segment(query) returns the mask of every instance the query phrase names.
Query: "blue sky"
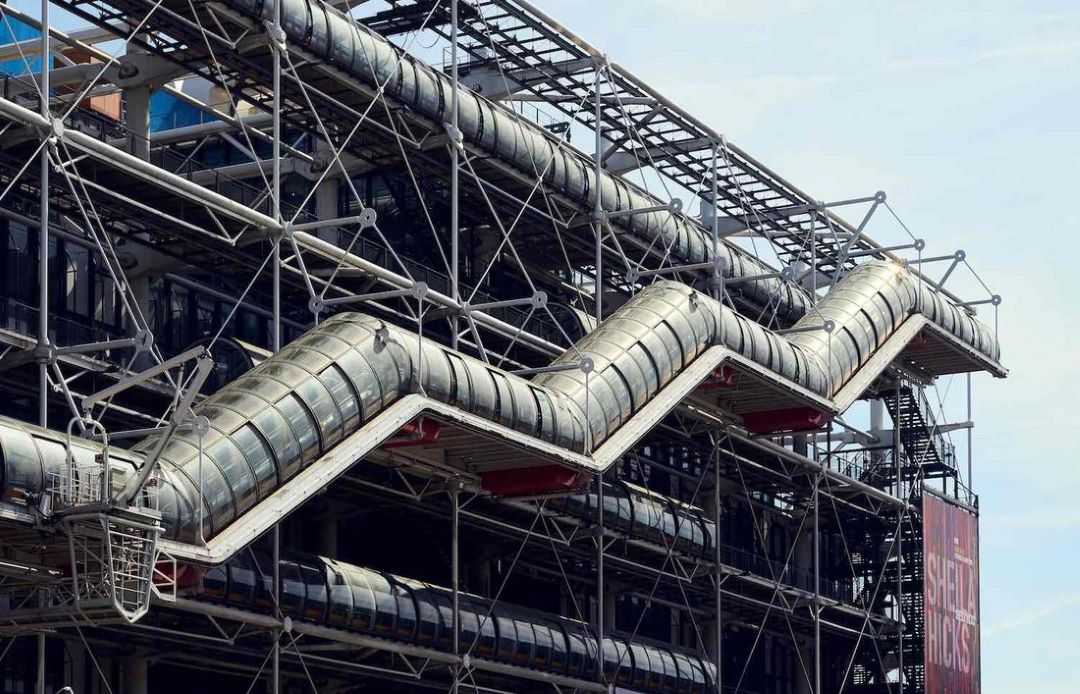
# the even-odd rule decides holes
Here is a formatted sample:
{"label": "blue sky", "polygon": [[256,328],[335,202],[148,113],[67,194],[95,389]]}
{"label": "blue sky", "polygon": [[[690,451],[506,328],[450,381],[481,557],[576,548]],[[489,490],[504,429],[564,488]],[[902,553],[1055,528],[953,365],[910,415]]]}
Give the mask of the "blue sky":
{"label": "blue sky", "polygon": [[[1005,299],[1000,313],[1003,356],[1012,376],[1003,382],[981,374],[975,380],[975,475],[983,513],[981,528],[984,690],[987,694],[1072,694],[1080,690],[1080,640],[1075,624],[1080,618],[1080,430],[1074,419],[1080,355],[1080,317],[1074,287],[1078,272],[1073,243],[1080,217],[1075,187],[1080,177],[1080,4],[1073,2],[776,0],[751,2],[728,0],[547,0],[542,6],[595,45],[818,198],[843,199],[885,190],[898,213],[936,256],[963,248],[977,271]],[[903,232],[883,216],[871,223],[872,234],[884,242],[903,242]],[[956,288],[971,288],[971,281],[958,277]],[[957,381],[950,402],[963,389]]]}
{"label": "blue sky", "polygon": [[[976,376],[975,476],[982,507],[982,580],[984,691],[988,694],[1072,694],[1080,690],[1080,638],[1073,624],[1080,618],[1080,453],[1080,433],[1073,416],[1080,373],[1080,311],[1076,308],[1074,236],[1080,212],[1074,187],[1080,178],[1080,6],[1076,2],[813,0],[533,0],[579,34],[819,199],[842,199],[886,191],[894,208],[934,256],[963,248],[976,269],[1005,301],[1000,312],[1003,358],[1012,373],[1008,381]],[[885,244],[907,239],[899,227],[880,214],[871,225],[870,233]],[[963,383],[943,383],[953,421],[963,417],[957,406]],[[955,289],[974,289],[972,278],[956,277]]]}

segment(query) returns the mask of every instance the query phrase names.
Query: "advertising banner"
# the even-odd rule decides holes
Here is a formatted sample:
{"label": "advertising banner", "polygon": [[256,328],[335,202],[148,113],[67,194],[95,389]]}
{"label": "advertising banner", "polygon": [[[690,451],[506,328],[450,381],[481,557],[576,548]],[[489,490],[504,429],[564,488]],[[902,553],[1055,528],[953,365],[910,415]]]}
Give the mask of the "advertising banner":
{"label": "advertising banner", "polygon": [[981,694],[980,668],[978,518],[974,513],[927,490],[923,497],[923,534],[925,565],[925,694]]}

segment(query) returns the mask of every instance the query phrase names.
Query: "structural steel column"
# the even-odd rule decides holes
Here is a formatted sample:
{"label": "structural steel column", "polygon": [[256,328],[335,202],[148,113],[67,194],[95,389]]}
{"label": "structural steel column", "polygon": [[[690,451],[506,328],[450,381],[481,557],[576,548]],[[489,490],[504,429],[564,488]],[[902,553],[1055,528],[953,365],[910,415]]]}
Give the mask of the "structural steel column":
{"label": "structural steel column", "polygon": [[[39,382],[39,424],[43,427],[48,427],[49,293],[49,200],[51,144],[46,140],[40,151],[40,193],[38,249],[39,313],[38,340]],[[41,37],[40,50],[41,70],[40,85],[41,89],[40,108],[41,114],[51,126],[52,120],[50,106],[50,9],[49,0],[41,0]],[[37,635],[37,659],[36,694],[46,694],[46,639],[43,632]],[[44,137],[50,138],[52,133],[44,133]]]}
{"label": "structural steel column", "polygon": [[[282,229],[281,184],[281,52],[284,48],[284,33],[281,26],[281,0],[274,3],[271,44],[273,71],[272,136],[272,169],[271,194],[274,219]],[[276,354],[281,348],[281,236],[277,235],[273,237],[272,263],[273,281],[272,294],[272,351]],[[280,524],[276,522],[272,530],[273,554],[273,580],[274,602],[278,619],[281,620],[280,599],[281,578],[280,573]],[[280,652],[281,630],[275,629],[273,633],[271,688],[272,694],[278,694],[280,690]]]}
{"label": "structural steel column", "polygon": [[973,434],[972,401],[972,373],[966,374],[966,421],[968,424],[966,432],[967,464],[967,476],[966,481],[968,489],[970,493],[974,493],[973,472],[973,459],[972,444]]}
{"label": "structural steel column", "polygon": [[[460,248],[459,240],[460,228],[460,167],[458,141],[459,103],[459,67],[458,44],[459,19],[458,0],[451,0],[451,121],[450,125],[451,173],[451,217],[450,221],[451,245],[450,273],[451,277],[451,297],[456,307],[460,310],[460,286],[459,282]],[[452,319],[451,349],[458,349],[459,317],[456,313]],[[477,349],[482,349],[481,345],[477,345]]]}
{"label": "structural steel column", "polygon": [[595,183],[593,217],[595,236],[595,281],[594,285],[595,319],[598,327],[603,319],[602,296],[603,292],[602,283],[602,238],[604,213],[602,206],[600,182],[602,177],[602,137],[601,128],[602,108],[600,92],[602,63],[601,58],[596,58],[594,85],[595,115]]}
{"label": "structural steel column", "polygon": [[820,484],[823,474],[819,472],[815,480],[813,495],[813,544],[814,616],[814,694],[822,694],[821,673],[822,669],[821,656],[821,629],[820,564],[819,504],[820,500]]}
{"label": "structural steel column", "polygon": [[[900,506],[895,542],[897,581],[897,621],[899,625],[898,632],[898,688],[900,694],[904,693],[904,631],[903,596],[902,537],[904,519],[906,514],[907,504],[905,503]],[[902,383],[902,379],[897,378],[895,395],[896,399],[895,410],[897,414],[894,424],[894,435],[893,448],[895,459],[897,479],[897,497],[904,499],[902,480],[902,470],[900,396]]]}
{"label": "structural steel column", "polygon": [[604,625],[605,583],[604,572],[604,521],[603,473],[599,472],[596,477],[597,491],[597,531],[596,535],[597,547],[597,581],[596,610],[597,658],[598,680],[603,682],[604,678],[603,663],[603,653],[602,646],[605,632]]}
{"label": "structural steel column", "polygon": [[720,452],[717,445],[714,449],[714,488],[713,492],[714,510],[714,539],[715,589],[716,613],[715,618],[715,656],[716,688],[717,692],[722,692],[723,674],[722,658],[723,652],[722,588],[723,576],[722,568],[721,523],[722,519],[721,510],[720,457]]}
{"label": "structural steel column", "polygon": [[[452,506],[451,528],[452,532],[451,545],[451,557],[452,615],[452,641],[454,655],[460,658],[460,590],[459,579],[460,575],[459,566],[460,559],[459,552],[460,509],[459,502],[460,483],[456,479],[451,481],[450,494]],[[461,671],[460,661],[453,666],[453,680],[451,692],[455,694],[459,691],[459,686]]]}

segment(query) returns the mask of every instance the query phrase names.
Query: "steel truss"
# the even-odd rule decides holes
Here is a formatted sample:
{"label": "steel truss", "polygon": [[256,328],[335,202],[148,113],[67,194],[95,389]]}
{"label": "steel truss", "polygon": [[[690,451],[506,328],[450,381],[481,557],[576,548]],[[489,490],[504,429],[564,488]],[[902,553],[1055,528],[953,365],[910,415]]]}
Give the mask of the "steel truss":
{"label": "steel truss", "polygon": [[[883,247],[865,232],[877,208],[890,208],[883,193],[825,204],[801,191],[525,0],[389,0],[384,11],[358,19],[412,50],[421,36],[438,38],[454,78],[449,122],[432,122],[286,40],[280,14],[263,26],[225,4],[164,0],[57,0],[54,4],[98,28],[72,36],[54,29],[46,0],[37,19],[3,7],[0,15],[43,29],[39,46],[17,44],[21,59],[54,55],[57,64],[5,79],[0,109],[0,207],[5,217],[38,229],[38,249],[61,237],[88,248],[116,285],[127,335],[59,345],[50,318],[49,282],[41,282],[37,332],[10,338],[0,370],[21,377],[36,365],[39,422],[106,440],[202,426],[189,411],[213,365],[210,356],[240,307],[256,307],[269,319],[269,351],[281,350],[285,329],[302,330],[335,309],[359,306],[499,366],[543,368],[649,277],[668,275],[706,287],[735,310],[747,308],[725,290],[717,266],[679,267],[664,248],[635,248],[598,204],[590,210],[543,184],[541,171],[528,175],[460,141],[457,79],[509,104],[539,104],[553,132],[589,131],[597,172],[640,173],[640,185],[681,215],[685,199],[698,198],[714,245],[727,238],[770,241],[782,279],[801,282],[815,297],[864,257],[908,258],[922,279],[970,311],[1002,300],[983,284],[987,297],[964,301],[944,286],[967,259],[963,252],[924,258],[922,239]],[[96,657],[118,639],[192,668],[211,668],[281,691],[284,682],[344,688],[356,676],[450,691],[609,691],[604,671],[585,681],[482,659],[460,643],[461,536],[482,540],[505,565],[495,602],[519,573],[550,578],[568,602],[567,616],[589,624],[593,654],[613,628],[605,614],[612,592],[678,613],[690,649],[713,663],[718,684],[739,692],[765,638],[790,642],[806,692],[826,692],[823,652],[849,654],[840,681],[852,691],[921,692],[919,497],[926,481],[973,505],[970,470],[947,458],[939,402],[936,420],[919,375],[897,368],[871,386],[867,396],[883,398],[896,422],[891,450],[832,443],[833,430],[764,439],[690,404],[669,414],[646,436],[697,451],[699,463],[677,469],[637,451],[594,479],[595,517],[572,513],[555,500],[507,500],[484,492],[476,475],[419,458],[376,451],[326,486],[326,498],[339,504],[360,498],[448,525],[455,644],[448,653],[290,619],[281,611],[280,523],[259,539],[273,555],[273,605],[263,614],[177,596],[178,568],[156,547],[157,519],[131,516],[127,502],[148,492],[153,456],[136,483],[117,494],[104,481],[93,495],[75,493],[82,472],[71,468],[53,496],[69,520],[51,526],[48,512],[33,531],[3,534],[6,554],[21,559],[0,589],[34,607],[6,614],[2,630],[14,638],[37,633],[38,692],[45,692],[46,637],[82,643],[107,686],[108,678]],[[716,539],[714,557],[694,556],[670,543],[608,526],[603,513],[604,481],[647,476],[654,467],[679,480],[677,528],[696,510],[711,515],[722,537],[728,504],[748,512],[756,546],[768,546],[767,525],[792,530],[777,562]],[[118,249],[126,244],[158,254],[184,275],[182,264],[241,277],[240,290],[203,345],[178,355],[164,353]],[[181,75],[197,75],[223,90],[225,103],[209,104],[167,87],[214,119],[168,137],[131,121],[136,91]],[[394,204],[411,205],[435,266],[407,257],[385,214],[358,189],[359,177],[385,171]],[[29,561],[44,534],[95,582],[51,575],[47,591],[39,588],[50,561]],[[822,577],[822,531],[840,536],[846,575],[838,588]],[[121,92],[130,100],[126,125],[92,113],[86,99]],[[483,229],[494,245],[478,272],[463,240],[462,229]],[[243,164],[219,168],[200,162],[198,151],[223,143],[244,155]],[[728,667],[723,648],[731,628],[752,634],[742,667]],[[483,289],[499,271],[514,279],[520,295],[487,295]],[[571,294],[580,324],[573,330],[547,297]],[[314,200],[332,180],[347,199],[328,214]],[[71,80],[65,52],[73,49],[97,62]],[[312,183],[303,198],[287,200],[283,184],[292,176]],[[80,39],[121,38],[119,53],[108,52]],[[845,222],[836,207],[867,207],[859,224]],[[49,252],[39,252],[38,277],[51,277]],[[146,84],[126,76],[133,67],[153,75]],[[646,609],[631,630],[618,635],[637,638]],[[809,552],[811,570],[793,570]],[[774,324],[766,309],[754,318]]]}

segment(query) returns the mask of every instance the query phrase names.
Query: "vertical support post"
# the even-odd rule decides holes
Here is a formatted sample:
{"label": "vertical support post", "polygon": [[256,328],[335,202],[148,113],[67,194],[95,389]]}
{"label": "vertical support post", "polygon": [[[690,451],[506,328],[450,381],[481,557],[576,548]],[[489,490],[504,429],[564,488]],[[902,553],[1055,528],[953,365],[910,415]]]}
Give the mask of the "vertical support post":
{"label": "vertical support post", "polygon": [[[48,357],[49,339],[48,335],[49,319],[49,219],[50,145],[47,140],[40,153],[40,218],[38,242],[39,318],[38,334],[39,384],[39,423],[43,428],[48,426]],[[41,89],[40,112],[50,126],[52,121],[50,106],[50,0],[41,0],[41,42],[40,47],[41,69],[40,85]],[[46,694],[46,639],[43,632],[37,635],[37,665],[35,690],[37,694]],[[47,132],[43,136],[49,139],[53,133]]]}
{"label": "vertical support post", "polygon": [[595,237],[595,282],[594,289],[595,311],[595,318],[597,326],[603,321],[602,297],[603,293],[602,279],[603,267],[602,251],[603,215],[600,183],[603,171],[602,158],[602,134],[601,130],[602,108],[600,90],[603,64],[599,56],[596,60],[594,81],[595,125],[595,184],[593,214]]}
{"label": "vertical support post", "polygon": [[[452,84],[451,95],[451,192],[450,230],[451,236],[451,257],[450,261],[451,295],[455,305],[460,307],[460,285],[459,281],[460,249],[459,239],[460,231],[460,164],[457,137],[459,122],[459,56],[458,52],[459,30],[459,0],[451,0],[451,80]],[[452,320],[451,349],[458,349],[459,331],[458,317],[456,313]],[[455,677],[455,689],[458,684]]]}
{"label": "vertical support post", "polygon": [[973,469],[973,455],[972,446],[973,442],[972,409],[972,373],[966,374],[966,420],[969,424],[966,431],[967,467],[967,473],[966,480],[969,493],[974,494]]}
{"label": "vertical support post", "polygon": [[[281,0],[275,0],[272,27],[272,66],[273,74],[272,133],[272,169],[271,194],[274,219],[281,229],[283,222],[281,200],[282,191],[281,178],[281,78],[282,74],[281,55],[285,40],[282,25]],[[281,348],[281,233],[273,237],[272,335],[271,340],[272,351],[276,354]],[[274,600],[278,620],[282,617],[280,606],[281,585],[280,564],[280,523],[275,523],[273,527],[273,584]],[[278,694],[280,690],[280,653],[281,631],[276,629],[273,634],[271,685],[271,694]]]}
{"label": "vertical support post", "polygon": [[814,694],[822,694],[822,684],[821,680],[822,670],[821,632],[820,559],[820,544],[819,521],[820,485],[823,474],[819,472],[815,480],[813,495],[813,509],[814,513],[812,526],[813,538],[813,554],[814,606],[813,610],[814,618]]}
{"label": "vertical support post", "polygon": [[[451,559],[452,613],[453,633],[452,637],[453,651],[456,657],[460,659],[461,655],[460,642],[460,602],[459,537],[460,523],[459,502],[460,482],[456,479],[451,482],[450,493],[452,508],[452,520]],[[452,694],[458,694],[461,671],[460,660],[453,665],[453,681],[451,690]]]}
{"label": "vertical support post", "polygon": [[597,588],[596,627],[597,641],[596,648],[598,675],[599,681],[603,682],[604,678],[603,663],[603,651],[605,608],[604,545],[604,523],[603,510],[604,506],[603,493],[603,473],[599,472],[596,477],[597,491],[597,514],[596,518],[597,526],[597,553],[596,557],[597,567]]}
{"label": "vertical support post", "polygon": [[811,232],[810,244],[811,248],[811,291],[810,296],[812,304],[816,305],[817,301],[817,278],[818,274],[817,265],[817,237],[816,233],[817,215],[817,207],[811,210],[810,228]]}
{"label": "vertical support post", "polygon": [[720,290],[721,282],[721,270],[717,262],[719,251],[719,221],[718,198],[718,144],[714,142],[712,149],[711,171],[712,183],[711,181],[712,213],[711,238],[712,259],[714,264],[712,272],[711,291],[713,298],[722,303],[722,297]]}
{"label": "vertical support post", "polygon": [[[38,254],[39,308],[38,342],[39,378],[39,425],[47,426],[49,319],[49,223],[50,205],[49,196],[50,174],[50,154],[51,146],[47,141],[53,134],[49,132],[43,135],[47,140],[40,153],[40,180]],[[52,120],[49,102],[50,98],[50,7],[49,0],[41,0],[41,72],[40,79],[41,95],[40,108],[41,114],[51,126]]]}
{"label": "vertical support post", "polygon": [[[900,694],[904,692],[904,634],[902,536],[904,519],[907,504],[903,503],[898,511],[899,519],[894,545],[896,552],[897,590],[896,598],[897,602],[898,642],[898,686]],[[907,498],[902,492],[901,431],[900,398],[902,379],[898,378],[895,393],[896,401],[895,410],[897,414],[894,424],[894,435],[893,450],[895,458],[897,481],[897,495],[906,502]]]}
{"label": "vertical support post", "polygon": [[723,692],[722,660],[723,654],[722,584],[723,574],[722,570],[721,515],[720,455],[719,447],[714,447],[714,488],[713,492],[714,510],[714,539],[715,591],[716,612],[715,619],[715,657],[716,691]]}

